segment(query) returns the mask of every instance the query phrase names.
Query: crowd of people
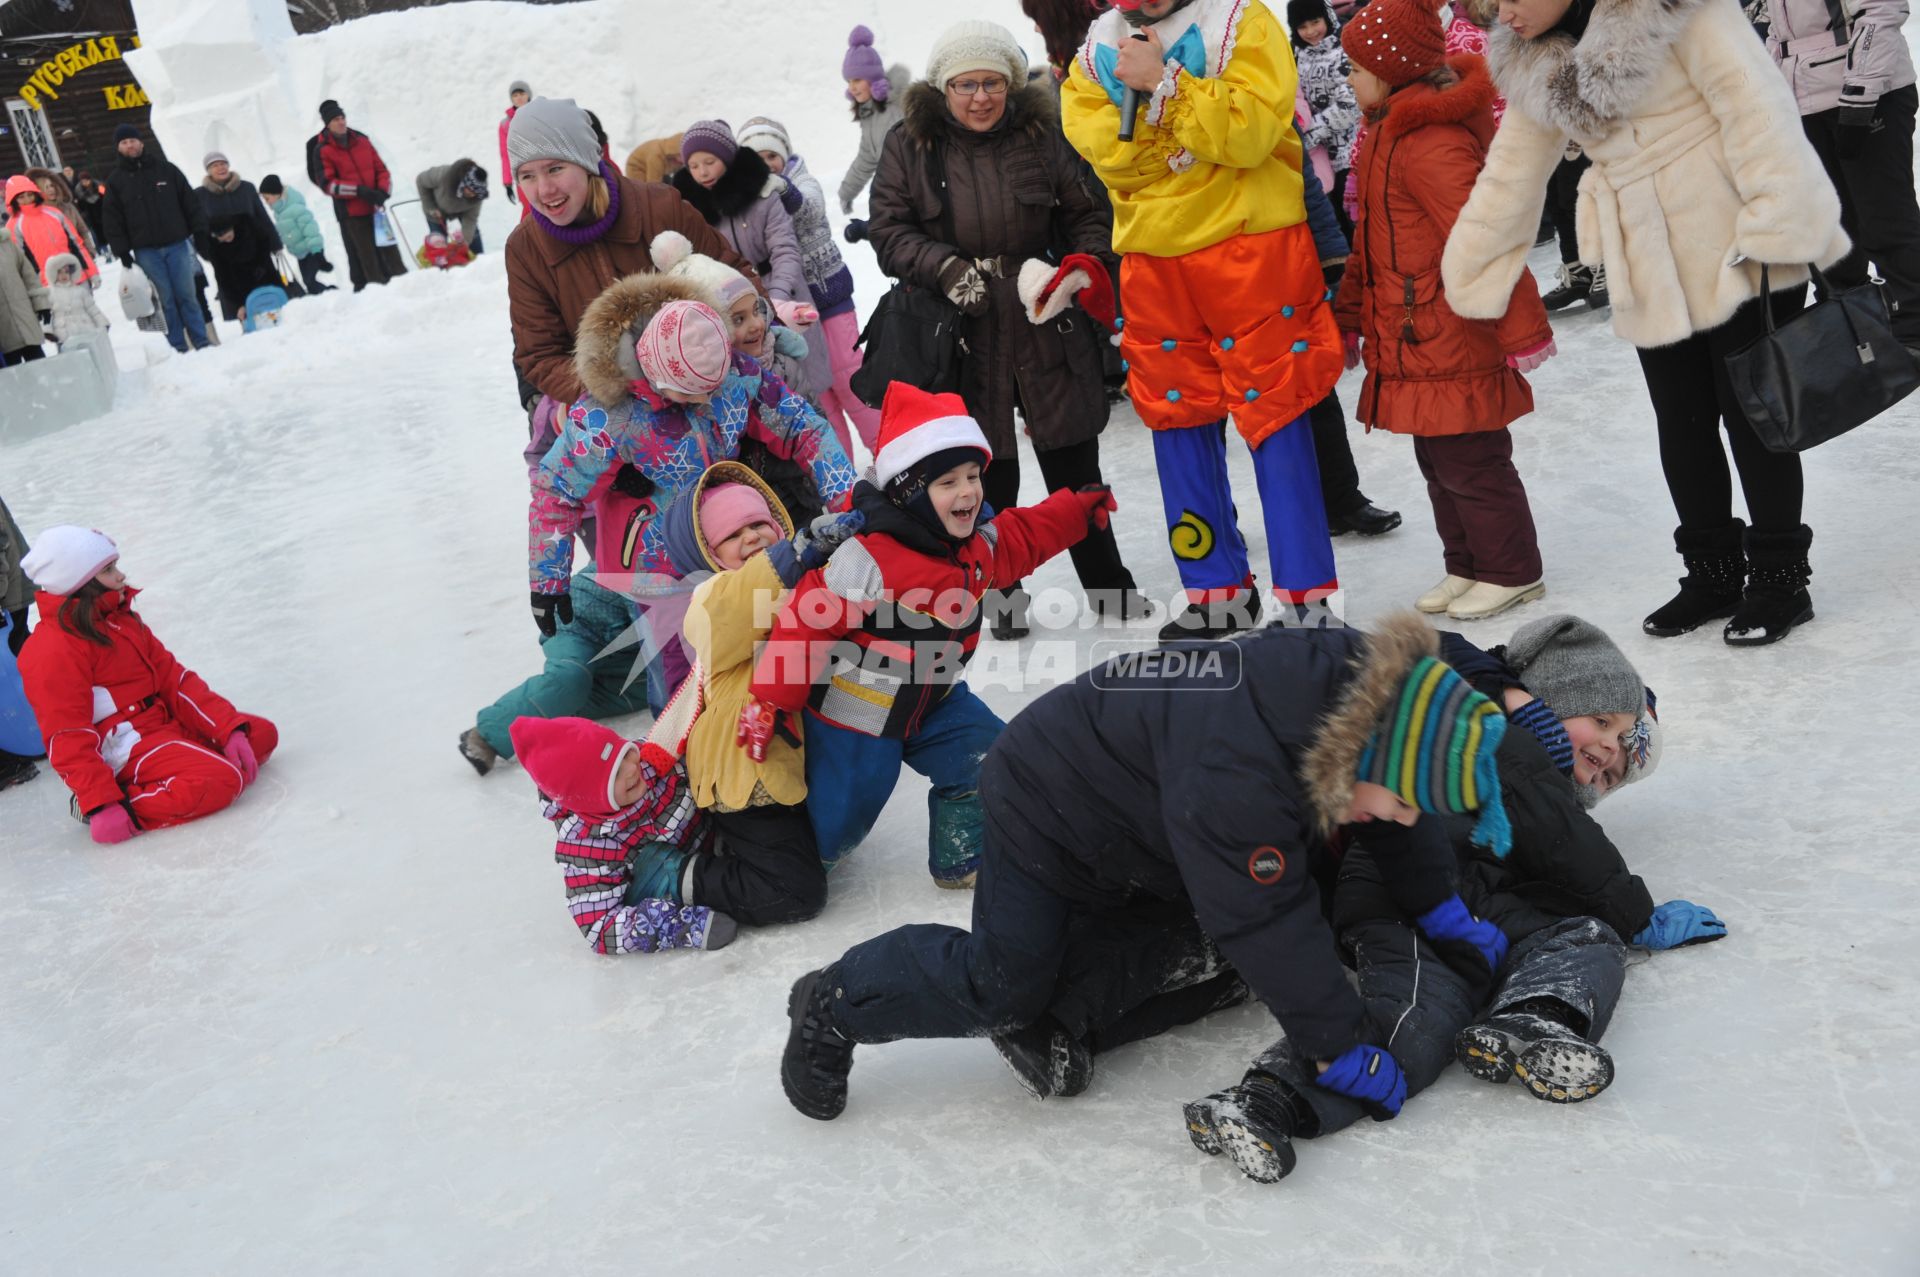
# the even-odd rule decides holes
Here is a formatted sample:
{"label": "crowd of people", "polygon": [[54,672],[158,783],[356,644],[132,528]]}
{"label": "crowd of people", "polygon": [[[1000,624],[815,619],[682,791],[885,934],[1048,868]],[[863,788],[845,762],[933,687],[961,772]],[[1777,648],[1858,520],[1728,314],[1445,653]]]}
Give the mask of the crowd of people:
{"label": "crowd of people", "polygon": [[[1799,456],[1764,449],[1730,391],[1724,355],[1804,306],[1810,265],[1838,284],[1879,268],[1907,326],[1920,321],[1911,156],[1915,85],[1897,25],[1853,15],[1854,59],[1811,57],[1812,41],[1847,46],[1829,5],[1772,0],[1764,43],[1734,0],[1499,0],[1496,6],[1239,0],[1026,0],[1052,64],[1033,72],[1014,34],[986,20],[952,25],[913,80],[856,27],[840,66],[858,151],[837,193],[847,243],[867,243],[892,281],[951,308],[950,385],[891,379],[893,347],[861,345],[852,278],[798,141],[775,116],[697,120],[614,161],[600,120],[576,102],[511,85],[499,158],[521,220],[504,245],[518,403],[527,420],[528,579],[543,668],[477,714],[458,749],[481,776],[516,758],[542,794],[573,919],[596,953],[720,948],[746,926],[802,921],[826,907],[832,870],[867,839],[905,767],[928,777],[928,872],[939,887],[974,890],[971,928],[908,925],[861,944],[793,983],[781,1083],[798,1111],[825,1120],[845,1109],[854,1047],[914,1037],[988,1037],[1036,1096],[1084,1091],[1099,1053],[1258,996],[1285,1032],[1235,1083],[1185,1106],[1191,1142],[1267,1182],[1294,1168],[1292,1142],[1394,1114],[1450,1062],[1557,1104],[1591,1099],[1615,1076],[1601,1038],[1623,986],[1626,945],[1665,950],[1726,935],[1710,909],[1654,898],[1591,815],[1596,803],[1654,772],[1662,748],[1655,696],[1612,638],[1572,614],[1536,616],[1498,646],[1435,630],[1419,613],[1479,624],[1547,592],[1535,520],[1552,514],[1515,469],[1510,428],[1536,409],[1528,376],[1557,353],[1549,315],[1576,303],[1605,310],[1643,367],[1687,576],[1642,628],[1665,639],[1722,619],[1728,646],[1774,643],[1813,618]],[[20,662],[50,757],[98,842],[205,815],[238,797],[276,747],[274,724],[219,699],[140,623],[111,539],[64,525],[41,534],[21,561],[41,614]],[[1159,635],[1216,660],[1167,674],[1126,662],[1096,667],[1001,722],[963,681],[980,640],[1027,635],[1024,578],[1066,552],[1093,611],[1125,623],[1155,614],[1121,554],[1098,442],[1121,395],[1150,432],[1169,548],[1183,591]],[[230,315],[264,249],[288,247],[314,282],[323,249],[306,204],[270,176],[256,192],[213,153],[200,192],[130,136],[101,202],[110,250],[136,256],[168,298],[169,336],[199,343],[191,275],[199,243]],[[1365,632],[1338,623],[1335,535],[1386,535],[1401,521],[1362,495],[1335,383],[1364,367],[1352,411],[1366,427],[1409,435],[1445,555],[1441,582]],[[334,204],[357,288],[405,269],[377,228],[393,184],[378,150],[328,101],[308,173]],[[488,174],[464,157],[416,179],[430,222],[475,253]],[[1270,573],[1261,591],[1228,479],[1228,424],[1250,450]],[[30,252],[82,232],[38,186],[15,209]],[[1546,221],[1564,265],[1544,298],[1525,262]],[[83,290],[94,264],[79,241],[37,286]],[[1021,447],[1031,447],[1045,496],[1021,505]],[[596,721],[646,709],[653,726],[636,741]]]}

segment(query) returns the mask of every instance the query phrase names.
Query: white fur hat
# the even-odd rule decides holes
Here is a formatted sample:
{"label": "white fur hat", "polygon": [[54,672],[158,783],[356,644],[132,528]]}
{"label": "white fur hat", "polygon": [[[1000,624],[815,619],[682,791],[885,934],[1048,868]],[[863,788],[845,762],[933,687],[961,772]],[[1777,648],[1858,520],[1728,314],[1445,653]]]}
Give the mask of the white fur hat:
{"label": "white fur hat", "polygon": [[34,539],[30,550],[21,560],[21,567],[38,588],[52,595],[69,595],[119,558],[119,552],[113,540],[98,530],[70,525],[57,525],[47,529]]}
{"label": "white fur hat", "polygon": [[664,274],[684,279],[717,300],[722,311],[744,292],[753,291],[755,286],[744,274],[713,257],[695,252],[689,239],[679,231],[667,230],[657,235],[649,245],[649,252],[657,270]]}
{"label": "white fur hat", "polygon": [[936,88],[944,90],[949,80],[959,73],[972,70],[1005,72],[1012,89],[1021,88],[1026,82],[1028,66],[1026,54],[1010,30],[997,23],[978,19],[962,21],[948,28],[935,43],[929,57],[927,81]]}

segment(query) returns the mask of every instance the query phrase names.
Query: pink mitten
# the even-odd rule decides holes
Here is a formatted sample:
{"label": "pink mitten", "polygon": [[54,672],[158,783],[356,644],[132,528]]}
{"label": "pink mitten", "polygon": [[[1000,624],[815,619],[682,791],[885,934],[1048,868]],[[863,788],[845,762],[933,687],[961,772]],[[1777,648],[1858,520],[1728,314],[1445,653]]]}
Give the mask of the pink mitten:
{"label": "pink mitten", "polygon": [[820,317],[817,308],[805,302],[774,300],[773,305],[776,314],[785,325],[791,328],[799,328],[818,322]]}
{"label": "pink mitten", "polygon": [[107,845],[120,843],[131,839],[138,832],[124,803],[114,803],[91,814],[88,821],[91,836],[96,843]]}
{"label": "pink mitten", "polygon": [[257,777],[259,766],[245,730],[236,730],[229,737],[223,749],[225,756],[241,772],[244,784],[251,785]]}
{"label": "pink mitten", "polygon": [[1544,342],[1525,350],[1507,355],[1506,360],[1508,366],[1523,374],[1532,372],[1542,365],[1550,358],[1557,354],[1557,347],[1553,339],[1550,338]]}

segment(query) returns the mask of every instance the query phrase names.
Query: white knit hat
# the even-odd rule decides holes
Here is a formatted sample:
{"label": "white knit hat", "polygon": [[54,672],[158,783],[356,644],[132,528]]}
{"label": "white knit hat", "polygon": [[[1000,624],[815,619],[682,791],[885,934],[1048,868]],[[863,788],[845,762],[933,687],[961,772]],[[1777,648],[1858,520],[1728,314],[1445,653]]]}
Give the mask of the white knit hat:
{"label": "white knit hat", "polygon": [[789,134],[782,124],[767,117],[752,117],[738,130],[737,139],[741,147],[757,151],[772,151],[789,160],[792,155],[792,144]]}
{"label": "white knit hat", "polygon": [[1005,72],[1012,88],[1020,88],[1026,81],[1028,65],[1026,54],[1010,30],[1000,24],[983,20],[966,20],[952,26],[937,39],[929,57],[927,81],[935,87],[944,90],[949,80],[961,72],[979,70]]}
{"label": "white knit hat", "polygon": [[678,231],[666,230],[656,236],[649,246],[650,257],[660,273],[686,280],[717,302],[717,309],[724,311],[743,292],[754,292],[754,285],[745,275],[722,261],[694,251],[690,240]]}
{"label": "white knit hat", "polygon": [[31,550],[21,559],[21,567],[38,588],[52,595],[69,595],[119,558],[119,552],[113,540],[98,530],[70,525],[57,525],[46,530],[33,540]]}

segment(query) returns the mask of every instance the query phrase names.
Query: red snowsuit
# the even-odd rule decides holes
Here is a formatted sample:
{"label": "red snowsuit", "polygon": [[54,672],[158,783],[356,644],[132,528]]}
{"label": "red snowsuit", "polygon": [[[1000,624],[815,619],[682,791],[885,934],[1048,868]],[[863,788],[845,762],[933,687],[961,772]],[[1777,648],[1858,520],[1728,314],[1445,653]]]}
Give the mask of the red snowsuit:
{"label": "red snowsuit", "polygon": [[[328,193],[338,199],[337,188],[349,184],[363,190],[374,188],[391,193],[390,173],[372,142],[363,134],[349,128],[342,138],[326,132],[319,150]],[[349,216],[372,216],[376,210],[375,205],[358,194],[345,200],[344,211]]]}
{"label": "red snowsuit", "polygon": [[43,619],[19,653],[19,668],[53,767],[76,796],[83,815],[125,800],[139,829],[152,829],[194,820],[229,805],[244,788],[241,773],[221,752],[235,730],[245,730],[256,759],[264,765],[277,745],[277,728],[263,717],[243,714],[177,661],[130,607],[136,589],[104,593],[94,602],[98,626],[111,641],[103,647],[66,630],[56,618],[66,597],[41,591],[35,598]]}

